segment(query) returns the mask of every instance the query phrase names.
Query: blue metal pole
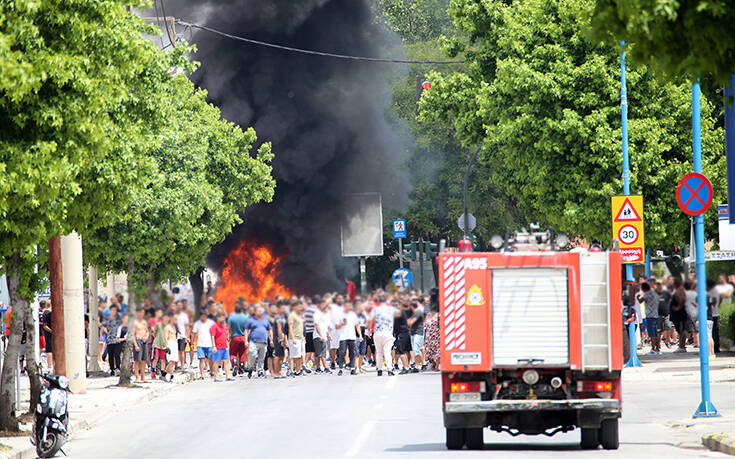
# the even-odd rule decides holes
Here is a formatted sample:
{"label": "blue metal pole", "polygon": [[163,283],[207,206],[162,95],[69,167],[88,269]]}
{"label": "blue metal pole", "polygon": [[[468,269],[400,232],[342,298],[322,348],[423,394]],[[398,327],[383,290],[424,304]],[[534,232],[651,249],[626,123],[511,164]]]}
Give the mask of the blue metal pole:
{"label": "blue metal pole", "polygon": [[[729,81],[724,87],[724,108],[725,128],[727,167],[728,197],[728,204],[735,207],[735,74],[731,74]],[[729,222],[735,225],[735,212],[729,212]]]}
{"label": "blue metal pole", "polygon": [[[713,417],[719,415],[712,403],[710,397],[708,341],[707,310],[706,274],[704,250],[704,215],[695,216],[695,239],[696,261],[697,291],[700,369],[701,393],[702,400],[693,417]],[[693,168],[695,172],[702,173],[701,136],[700,91],[699,79],[692,86],[692,118],[693,140]]]}
{"label": "blue metal pole", "polygon": [[650,278],[651,274],[651,263],[650,248],[646,248],[645,261],[645,274],[647,279]]}
{"label": "blue metal pole", "polygon": [[[630,178],[629,165],[628,142],[628,112],[627,95],[626,72],[626,55],[624,49],[621,53],[620,69],[621,75],[621,111],[622,133],[622,150],[623,172],[623,191],[624,195],[630,195]],[[626,264],[626,280],[633,281],[633,270],[631,264]],[[620,44],[623,48],[625,45],[625,41],[621,41]]]}
{"label": "blue metal pole", "polygon": [[[628,143],[628,111],[627,96],[626,73],[626,64],[625,66],[626,55],[624,49],[625,41],[621,41],[620,46],[624,48],[621,52],[620,66],[621,90],[620,94],[621,100],[622,147],[623,177],[623,192],[626,196],[630,194],[630,177],[629,166]],[[630,345],[630,358],[624,367],[638,367],[643,366],[637,356],[637,347],[635,329],[636,321],[628,324],[629,329]],[[633,281],[633,268],[631,264],[625,264],[626,280]]]}

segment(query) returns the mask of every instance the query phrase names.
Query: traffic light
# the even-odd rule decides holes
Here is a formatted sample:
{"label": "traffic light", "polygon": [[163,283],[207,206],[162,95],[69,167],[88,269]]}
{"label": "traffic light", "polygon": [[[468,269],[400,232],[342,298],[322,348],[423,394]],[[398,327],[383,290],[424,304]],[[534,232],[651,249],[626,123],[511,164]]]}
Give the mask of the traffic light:
{"label": "traffic light", "polygon": [[426,260],[430,260],[435,257],[436,257],[438,253],[437,250],[438,246],[436,243],[432,243],[426,240],[424,248],[425,258]]}
{"label": "traffic light", "polygon": [[679,246],[675,246],[672,250],[671,254],[668,261],[674,265],[680,265],[682,262],[682,248]]}
{"label": "traffic light", "polygon": [[407,259],[411,261],[417,261],[417,244],[416,242],[412,242],[404,245],[404,251],[403,255],[405,259]]}

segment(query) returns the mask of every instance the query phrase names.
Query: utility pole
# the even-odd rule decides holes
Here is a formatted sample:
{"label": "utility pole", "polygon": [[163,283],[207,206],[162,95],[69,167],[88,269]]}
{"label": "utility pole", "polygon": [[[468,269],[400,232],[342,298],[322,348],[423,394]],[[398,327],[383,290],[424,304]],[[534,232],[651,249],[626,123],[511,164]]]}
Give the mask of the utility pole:
{"label": "utility pole", "polygon": [[463,190],[464,218],[464,236],[469,237],[471,232],[469,228],[468,197],[468,184],[471,168],[476,160],[479,153],[483,145],[480,145],[471,157],[468,163],[464,178]]}
{"label": "utility pole", "polygon": [[417,75],[416,80],[416,102],[415,113],[417,117],[419,114],[419,103],[421,95],[423,91],[423,87],[424,75]]}
{"label": "utility pole", "polygon": [[399,253],[398,251],[399,257],[399,268],[403,268],[404,267],[403,258],[403,251],[402,238],[400,238],[398,239],[399,249]]}
{"label": "utility pole", "polygon": [[359,257],[360,267],[361,292],[361,297],[365,298],[367,294],[367,289],[366,270],[365,257]]}
{"label": "utility pole", "polygon": [[424,291],[424,251],[423,249],[424,243],[422,238],[420,238],[418,243],[419,259],[420,282],[420,287],[422,294]]}
{"label": "utility pole", "polygon": [[53,362],[48,362],[53,364],[53,369],[55,374],[66,375],[65,354],[64,312],[63,293],[63,279],[61,245],[61,237],[54,237],[49,240],[49,259],[50,297],[52,308],[51,318],[52,350]]}
{"label": "utility pole", "polygon": [[97,343],[99,336],[99,316],[98,312],[99,306],[98,302],[99,298],[98,291],[98,276],[97,269],[93,266],[89,266],[88,270],[89,290],[89,354],[89,361],[86,367],[90,373],[102,371],[99,365],[99,347]]}
{"label": "utility pole", "polygon": [[[83,276],[82,243],[81,238],[76,232],[60,237],[61,254],[64,284],[63,293],[63,309],[64,331],[62,335],[64,342],[63,352],[66,375],[69,380],[70,391],[77,394],[86,392],[86,357],[84,325],[84,302],[83,297],[84,287]],[[54,357],[58,354],[57,349],[53,349]],[[53,330],[54,338],[58,332]]]}

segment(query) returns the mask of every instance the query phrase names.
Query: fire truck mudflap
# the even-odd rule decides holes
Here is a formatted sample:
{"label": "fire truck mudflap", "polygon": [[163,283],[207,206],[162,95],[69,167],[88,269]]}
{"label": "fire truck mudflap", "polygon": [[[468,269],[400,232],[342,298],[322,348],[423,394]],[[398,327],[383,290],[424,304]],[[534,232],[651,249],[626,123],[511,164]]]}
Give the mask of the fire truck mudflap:
{"label": "fire truck mudflap", "polygon": [[528,253],[441,253],[439,258],[442,392],[447,448],[482,448],[484,427],[512,434],[552,434],[580,428],[582,448],[618,448],[618,419],[621,415],[621,392],[620,375],[622,368],[621,268],[619,253],[532,252]]}

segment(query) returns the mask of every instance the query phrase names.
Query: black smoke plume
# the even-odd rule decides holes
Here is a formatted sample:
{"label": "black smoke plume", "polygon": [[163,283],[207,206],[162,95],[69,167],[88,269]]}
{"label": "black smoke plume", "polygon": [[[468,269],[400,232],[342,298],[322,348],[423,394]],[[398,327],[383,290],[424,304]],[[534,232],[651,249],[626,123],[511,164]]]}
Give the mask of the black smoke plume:
{"label": "black smoke plume", "polygon": [[[183,31],[180,27],[176,30],[198,46],[195,57],[202,65],[192,76],[196,84],[208,90],[211,101],[222,108],[223,117],[244,127],[254,126],[260,141],[272,141],[275,155],[273,164],[277,187],[274,202],[247,209],[242,223],[225,242],[214,248],[208,259],[210,267],[219,268],[230,249],[242,239],[255,239],[286,255],[281,281],[297,291],[311,293],[339,287],[339,275],[350,271],[357,261],[340,259],[340,215],[347,193],[380,191],[385,206],[399,208],[405,204],[408,190],[402,172],[405,147],[399,128],[386,121],[390,93],[389,64],[349,61],[277,50],[239,42],[204,31]],[[391,40],[375,23],[367,0],[246,0],[176,1],[165,1],[166,13],[184,21],[200,24],[239,36],[295,47],[350,55],[379,56]]]}

